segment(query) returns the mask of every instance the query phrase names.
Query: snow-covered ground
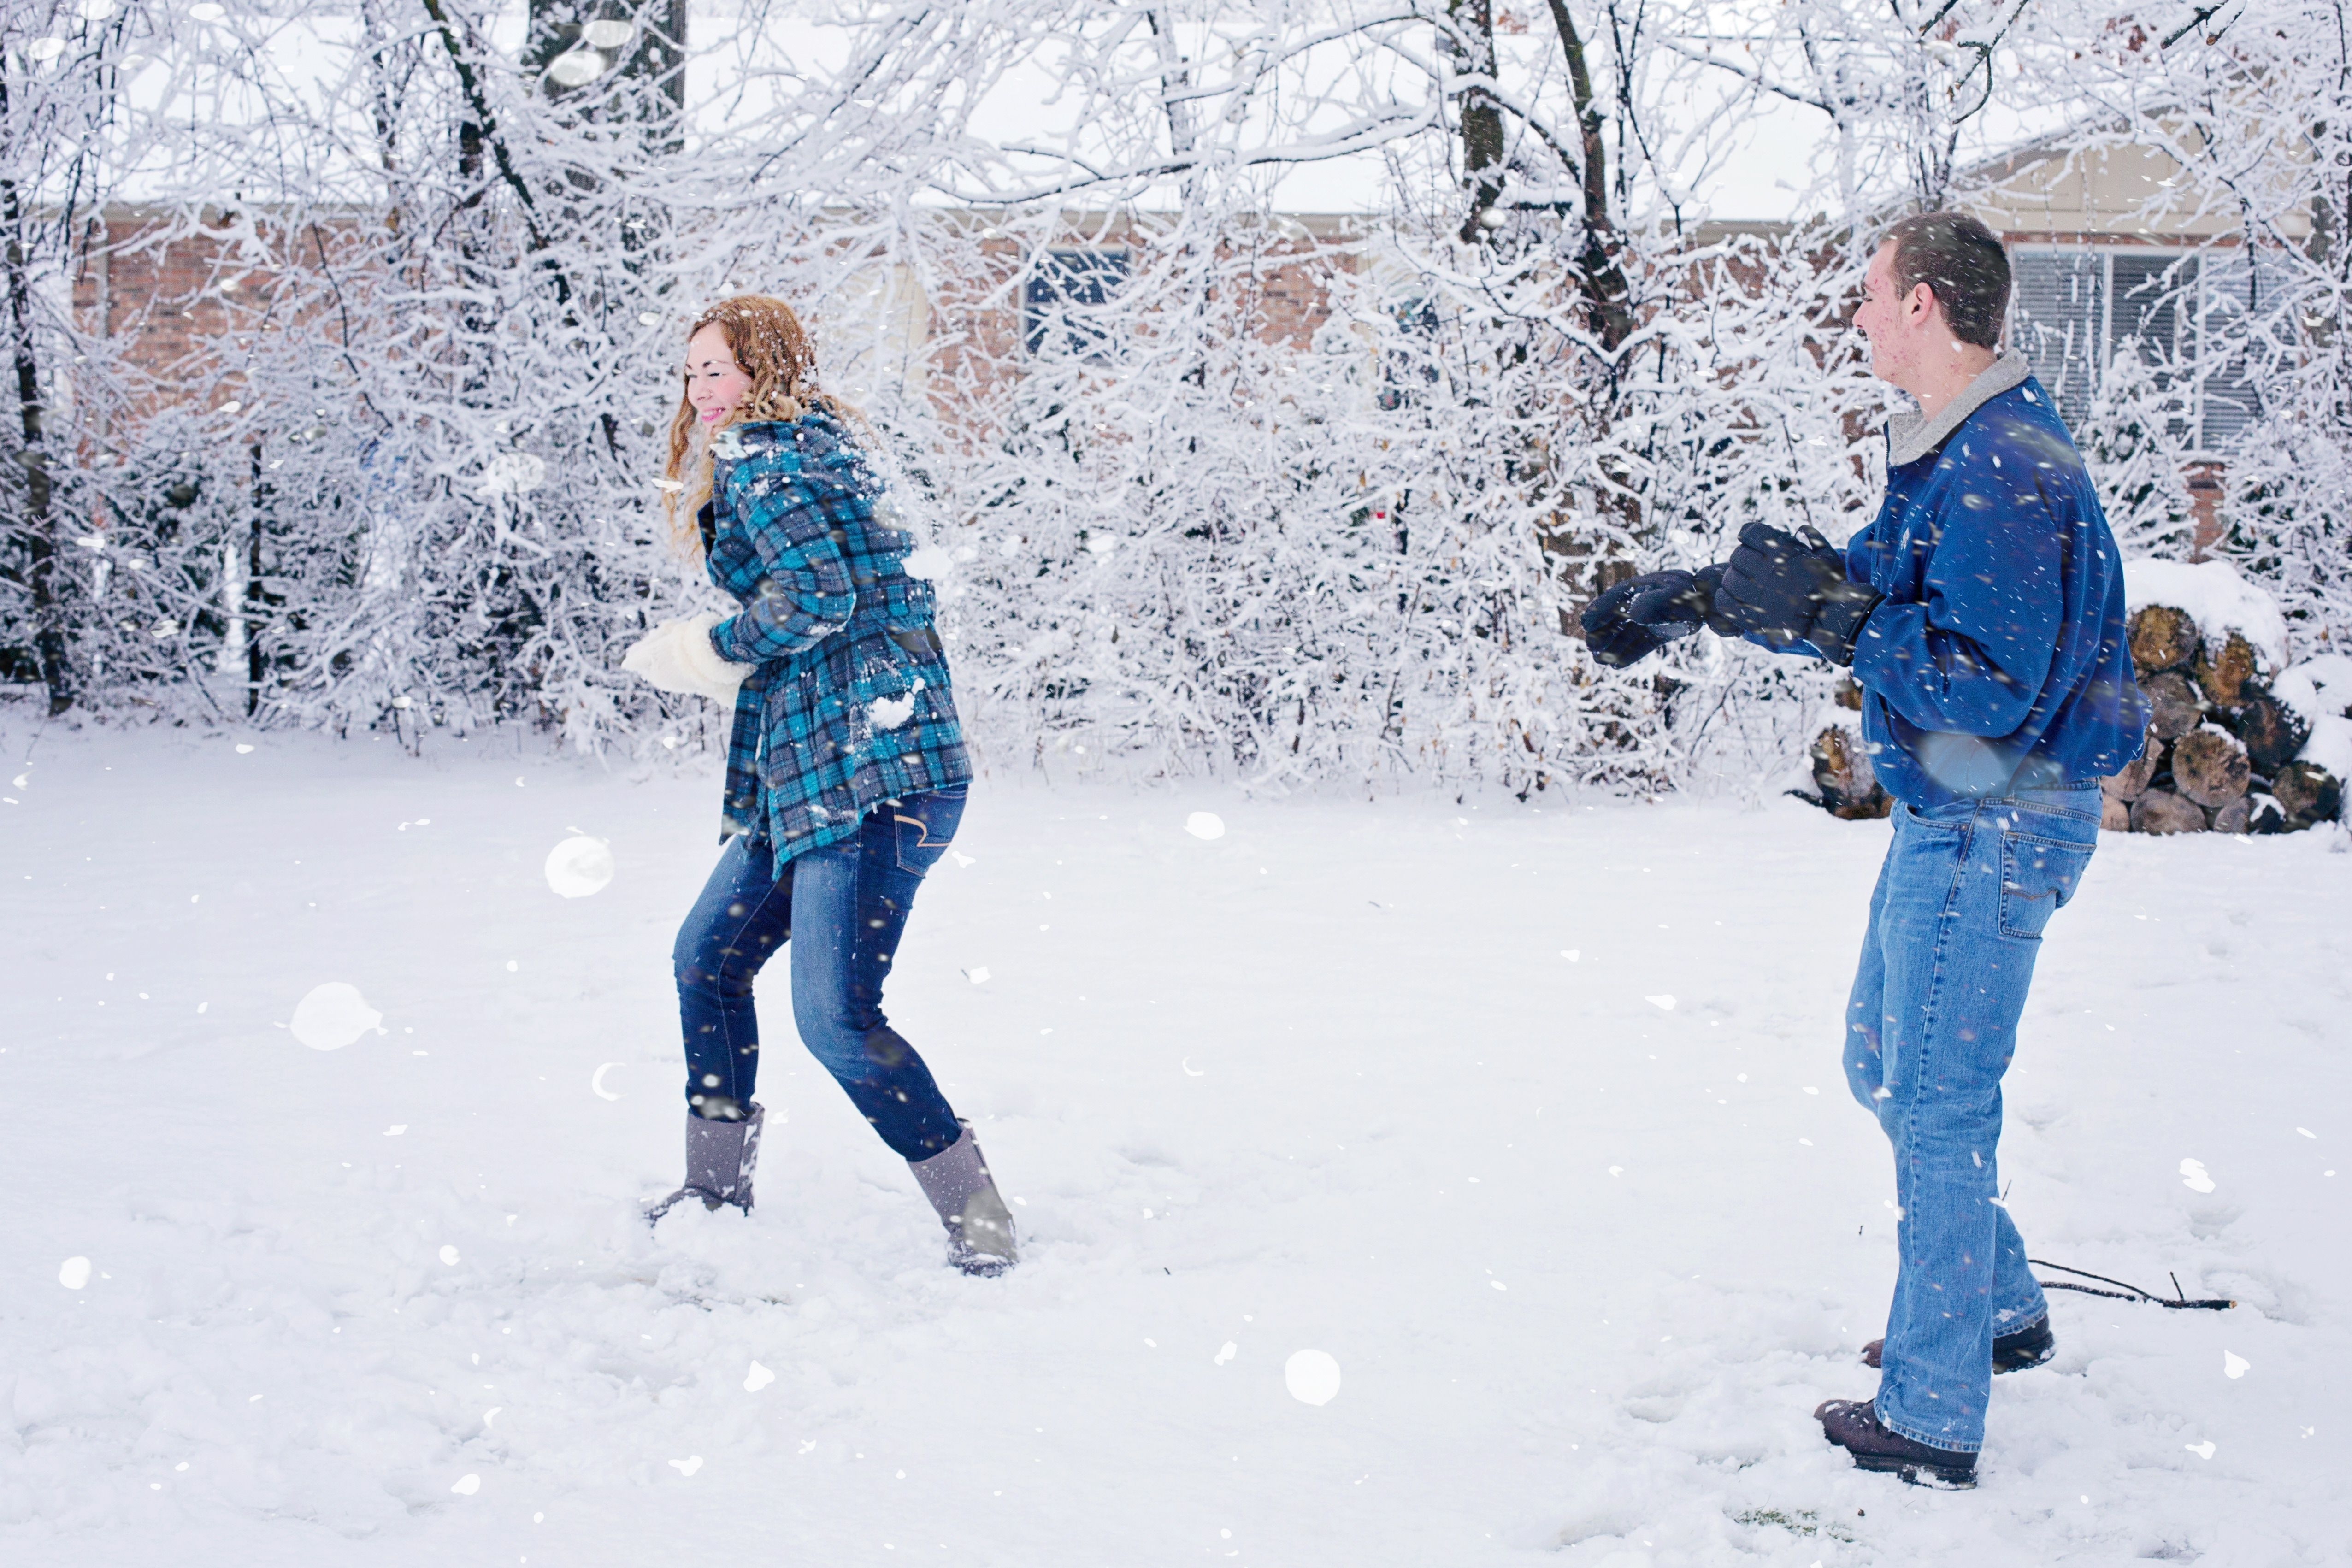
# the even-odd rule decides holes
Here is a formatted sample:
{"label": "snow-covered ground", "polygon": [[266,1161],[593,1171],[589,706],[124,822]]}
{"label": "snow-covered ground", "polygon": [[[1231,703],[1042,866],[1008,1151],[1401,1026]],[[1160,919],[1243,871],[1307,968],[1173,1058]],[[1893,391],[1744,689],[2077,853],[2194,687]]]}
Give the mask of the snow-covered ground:
{"label": "snow-covered ground", "polygon": [[[1892,1268],[1888,1155],[1838,1077],[1841,1008],[1885,825],[1844,825],[1803,806],[1249,800],[1225,785],[1143,791],[988,779],[916,913],[891,1000],[1018,1200],[1027,1259],[1002,1281],[953,1276],[913,1182],[793,1041],[780,988],[769,1000],[768,1138],[753,1217],[683,1212],[650,1236],[635,1205],[677,1180],[681,1107],[667,947],[715,850],[711,777],[635,779],[504,741],[396,749],[279,735],[35,731],[23,715],[1,721],[0,949],[9,1023],[0,1047],[0,1558],[16,1564],[951,1563],[1063,1568],[1229,1561],[1267,1568],[1566,1563],[2325,1563],[2350,1559],[2347,1188],[2352,1188],[2352,858],[2338,829],[2273,840],[2111,837],[2050,939],[2011,1084],[2003,1179],[2037,1257],[2242,1304],[2212,1314],[2056,1295],[2057,1362],[1998,1384],[1982,1487],[1946,1495],[1852,1471],[1808,1417],[1819,1399],[1870,1392],[1854,1351],[1879,1331]],[[286,1027],[305,994],[330,980],[357,986],[383,1030],[320,1052]],[[617,874],[593,897],[558,898],[542,865],[574,833],[609,840]],[[1343,1383],[1319,1407],[1286,1390],[1286,1360],[1308,1348],[1336,1359]],[[1184,829],[1204,809],[1229,829],[1212,842]]]}

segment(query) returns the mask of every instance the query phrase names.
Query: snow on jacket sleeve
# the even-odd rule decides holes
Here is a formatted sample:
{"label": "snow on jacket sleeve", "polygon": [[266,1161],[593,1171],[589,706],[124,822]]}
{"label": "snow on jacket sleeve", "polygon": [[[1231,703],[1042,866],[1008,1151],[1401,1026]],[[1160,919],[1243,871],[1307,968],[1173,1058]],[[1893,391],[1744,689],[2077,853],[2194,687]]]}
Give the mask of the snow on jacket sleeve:
{"label": "snow on jacket sleeve", "polygon": [[759,555],[762,574],[743,609],[710,628],[711,646],[725,658],[751,664],[785,658],[811,647],[846,626],[856,604],[852,575],[841,548],[841,530],[852,500],[828,499],[833,487],[825,478],[793,470],[772,459],[736,462],[723,479],[728,502]]}
{"label": "snow on jacket sleeve", "polygon": [[[1981,450],[1921,499],[1946,515],[1914,521],[1905,532],[1934,539],[1912,603],[1893,595],[1874,609],[1856,640],[1853,674],[1906,720],[1923,730],[1990,737],[2009,736],[2024,723],[2051,672],[2063,626],[2062,527],[2039,474],[2021,462],[2006,473]],[[1911,575],[1898,566],[1895,573],[1873,572],[1874,578],[1900,577]]]}

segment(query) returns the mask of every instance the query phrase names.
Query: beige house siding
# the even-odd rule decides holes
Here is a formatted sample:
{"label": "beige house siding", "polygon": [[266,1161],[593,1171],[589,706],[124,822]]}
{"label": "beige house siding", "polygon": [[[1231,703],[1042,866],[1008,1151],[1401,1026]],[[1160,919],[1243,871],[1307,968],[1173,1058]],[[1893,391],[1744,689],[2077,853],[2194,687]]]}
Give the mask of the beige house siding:
{"label": "beige house siding", "polygon": [[[1954,204],[1984,220],[2009,246],[2015,279],[2010,334],[2078,427],[2120,357],[2137,353],[2145,365],[2161,365],[2178,405],[2169,426],[2191,450],[2185,476],[2196,520],[2194,551],[2200,557],[2221,538],[2221,479],[2232,445],[2260,416],[2242,367],[2213,355],[2231,315],[2258,305],[2275,273],[2243,245],[2243,202],[2277,212],[2276,231],[2297,247],[2312,238],[2312,214],[2293,205],[2286,189],[2225,189],[2208,184],[2209,174],[2146,142],[2085,147],[2095,138],[2079,130],[2046,139],[1964,172]],[[2296,148],[2283,145],[2279,168],[2294,169]]]}
{"label": "beige house siding", "polygon": [[[1959,205],[2013,243],[2188,247],[2230,240],[2241,228],[2239,195],[2224,191],[2199,192],[2204,174],[2183,166],[2160,149],[2145,144],[2079,150],[2070,138],[2051,138],[1968,171],[1959,181]],[[2181,207],[2207,206],[2208,211],[2145,216],[2147,203],[2168,190],[2177,193]],[[2311,228],[2309,213],[2290,209],[2279,226],[2297,244],[2307,240]],[[2195,199],[2202,193],[2220,199],[2201,204]]]}

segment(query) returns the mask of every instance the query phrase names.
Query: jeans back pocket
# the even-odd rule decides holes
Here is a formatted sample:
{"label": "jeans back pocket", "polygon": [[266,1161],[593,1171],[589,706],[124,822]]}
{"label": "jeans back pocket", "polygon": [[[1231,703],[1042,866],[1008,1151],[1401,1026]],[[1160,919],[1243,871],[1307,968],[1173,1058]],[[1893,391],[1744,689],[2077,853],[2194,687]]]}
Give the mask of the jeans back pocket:
{"label": "jeans back pocket", "polygon": [[2011,831],[2002,834],[2002,879],[2000,917],[2000,934],[2017,940],[2038,941],[2054,911],[2071,900],[2093,855],[2092,846]]}
{"label": "jeans back pocket", "polygon": [[900,869],[919,876],[927,873],[949,849],[967,801],[963,790],[908,795],[887,808],[892,812],[897,861]]}

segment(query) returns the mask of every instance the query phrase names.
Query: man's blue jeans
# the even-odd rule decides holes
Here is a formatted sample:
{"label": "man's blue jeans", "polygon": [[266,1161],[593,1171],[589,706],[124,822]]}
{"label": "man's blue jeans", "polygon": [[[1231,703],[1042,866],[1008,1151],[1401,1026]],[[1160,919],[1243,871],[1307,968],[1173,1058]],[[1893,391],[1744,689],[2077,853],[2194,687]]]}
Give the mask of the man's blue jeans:
{"label": "man's blue jeans", "polygon": [[881,1007],[881,991],[922,878],[946,851],[965,806],[965,792],[961,788],[883,803],[867,815],[856,837],[797,856],[776,876],[771,842],[747,835],[732,838],[677,936],[674,956],[688,1066],[686,1098],[694,1115],[725,1121],[748,1114],[760,1059],[753,978],[777,948],[790,943],[792,1004],[801,1038],[894,1151],[912,1162],[937,1153],[957,1142],[960,1125],[920,1056],[888,1024]]}
{"label": "man's blue jeans", "polygon": [[1850,1004],[1844,1061],[1852,1093],[1876,1116],[1895,1149],[1899,1270],[1886,1330],[1876,1414],[1893,1432],[1944,1449],[1980,1449],[1991,1377],[1991,1340],[2044,1319],[2049,1307],[2027,1264],[2024,1244],[2000,1199],[1995,1157],[2001,1124],[2001,1089],[2045,925],[2074,893],[2095,849],[2102,800],[2095,783],[1915,809],[1895,806],[1893,840],[1872,899],[1869,926]]}

